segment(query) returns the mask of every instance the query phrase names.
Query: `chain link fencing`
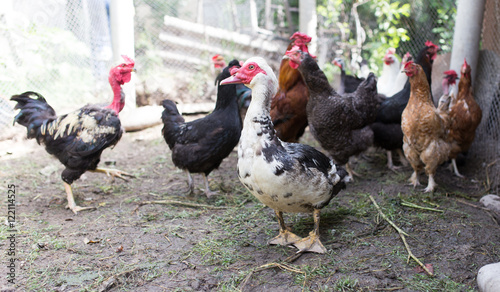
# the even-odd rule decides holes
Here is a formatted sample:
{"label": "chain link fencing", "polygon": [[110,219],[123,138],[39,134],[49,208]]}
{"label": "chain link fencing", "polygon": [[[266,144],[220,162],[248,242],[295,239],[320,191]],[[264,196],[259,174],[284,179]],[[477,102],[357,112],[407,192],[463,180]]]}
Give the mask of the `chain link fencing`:
{"label": "chain link fencing", "polygon": [[[255,55],[264,57],[277,73],[290,35],[297,30],[298,1],[256,0],[135,0],[135,35],[136,87],[137,105],[157,104],[166,97],[181,103],[195,103],[215,100],[214,71],[210,57],[216,54],[222,54],[228,63],[233,58],[243,60]],[[40,92],[59,114],[89,103],[108,103],[112,96],[106,77],[113,63],[110,29],[110,0],[50,0],[44,1],[22,0],[4,0],[0,12],[0,55],[0,130],[5,130],[12,122],[14,112],[8,99],[11,95],[30,90]],[[494,163],[498,157],[499,139],[500,83],[500,32],[500,13],[498,0],[487,0],[484,23],[482,47],[475,88],[478,101],[483,110],[483,118],[469,156],[481,163],[480,169],[488,166],[490,185],[497,188],[500,181],[500,162]],[[331,19],[318,15],[317,54],[326,73],[332,73],[331,60],[340,55],[350,61],[348,71],[360,74],[359,61],[363,58],[368,58],[375,45],[370,37],[378,23],[363,18],[358,19],[367,37],[361,48],[358,43],[352,0],[337,6],[338,0],[324,0],[325,6],[332,15]],[[439,75],[449,67],[449,55],[452,45],[456,2],[443,0],[401,0],[398,5],[410,4],[409,16],[402,16],[401,22],[410,40],[400,42],[396,52],[401,56],[408,51],[415,56],[427,39],[437,43],[443,50],[433,69]],[[382,59],[378,66],[372,61],[372,70],[380,73]],[[439,89],[441,82],[433,82],[433,88]],[[367,14],[366,7],[359,6],[358,10]],[[329,77],[335,78],[339,72],[334,72]]]}
{"label": "chain link fencing", "polygon": [[498,194],[500,187],[500,76],[500,2],[497,0],[486,0],[485,14],[484,15],[481,41],[482,45],[479,58],[474,88],[475,97],[482,110],[482,120],[476,132],[475,140],[471,147],[470,154],[471,160],[476,161],[476,170],[485,172],[486,182],[485,190]]}

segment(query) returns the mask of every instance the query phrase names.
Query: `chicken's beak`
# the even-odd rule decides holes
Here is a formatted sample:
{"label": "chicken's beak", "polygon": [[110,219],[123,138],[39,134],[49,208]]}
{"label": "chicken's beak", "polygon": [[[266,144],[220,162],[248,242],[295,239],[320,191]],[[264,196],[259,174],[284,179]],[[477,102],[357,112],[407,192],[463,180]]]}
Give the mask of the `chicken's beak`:
{"label": "chicken's beak", "polygon": [[138,69],[134,68],[130,71],[136,73],[138,71],[136,70]]}
{"label": "chicken's beak", "polygon": [[287,55],[285,55],[281,58],[284,60],[288,60],[291,58]]}
{"label": "chicken's beak", "polygon": [[220,82],[220,85],[235,84],[240,84],[244,82],[239,78],[238,78],[236,74],[225,79]]}

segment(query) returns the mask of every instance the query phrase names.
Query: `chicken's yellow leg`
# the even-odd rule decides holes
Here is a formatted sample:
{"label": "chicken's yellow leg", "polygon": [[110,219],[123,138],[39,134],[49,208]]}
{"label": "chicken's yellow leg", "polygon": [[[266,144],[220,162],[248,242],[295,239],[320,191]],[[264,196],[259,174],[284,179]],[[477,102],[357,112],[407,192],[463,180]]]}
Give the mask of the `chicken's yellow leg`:
{"label": "chicken's yellow leg", "polygon": [[66,208],[67,208],[71,209],[76,215],[78,211],[79,211],[91,209],[96,209],[93,207],[81,207],[76,205],[73,195],[72,190],[70,185],[65,182],[62,183],[64,183],[65,191],[66,191],[68,204]]}
{"label": "chicken's yellow leg", "polygon": [[127,181],[127,179],[123,176],[133,177],[135,177],[134,176],[128,173],[116,169],[98,168],[94,170],[90,170],[90,171],[99,173],[103,173],[114,178],[117,177]]}
{"label": "chicken's yellow leg", "polygon": [[206,194],[207,198],[211,198],[209,197],[219,194],[216,192],[214,192],[210,190],[207,175],[206,177],[205,173],[202,173],[204,179],[205,187],[205,196]]}

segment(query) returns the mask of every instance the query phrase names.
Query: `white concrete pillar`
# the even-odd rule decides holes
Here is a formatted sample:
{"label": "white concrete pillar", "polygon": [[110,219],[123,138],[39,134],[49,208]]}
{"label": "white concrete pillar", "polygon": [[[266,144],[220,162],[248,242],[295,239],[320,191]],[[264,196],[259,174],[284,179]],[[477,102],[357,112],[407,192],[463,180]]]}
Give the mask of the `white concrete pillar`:
{"label": "white concrete pillar", "polygon": [[[465,58],[471,67],[472,73],[472,82],[474,83],[479,54],[479,45],[481,36],[485,4],[485,0],[457,0],[457,12],[454,31],[453,44],[450,63],[450,69],[455,70],[460,77],[460,70]],[[455,86],[456,92],[458,87],[459,86]]]}
{"label": "white concrete pillar", "polygon": [[[112,40],[113,54],[113,64],[116,65],[124,61],[121,55],[126,55],[135,60],[134,24],[135,9],[133,4],[133,0],[110,0],[110,7],[111,37]],[[124,110],[136,107],[135,82],[135,73],[133,73],[131,81],[122,87],[126,95],[126,101]],[[137,73],[140,74],[140,69]]]}
{"label": "white concrete pillar", "polygon": [[309,46],[309,50],[314,56],[317,52],[317,32],[316,34],[317,24],[316,0],[299,0],[299,31],[308,35],[313,38]]}
{"label": "white concrete pillar", "polygon": [[258,23],[257,6],[255,0],[251,0],[249,1],[250,9],[250,14],[251,28],[253,33],[256,33],[258,30]]}

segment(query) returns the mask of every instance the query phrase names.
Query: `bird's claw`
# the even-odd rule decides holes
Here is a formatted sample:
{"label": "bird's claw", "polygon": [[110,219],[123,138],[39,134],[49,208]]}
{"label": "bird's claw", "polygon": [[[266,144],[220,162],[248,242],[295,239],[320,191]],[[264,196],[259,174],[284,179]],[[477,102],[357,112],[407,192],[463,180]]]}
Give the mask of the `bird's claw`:
{"label": "bird's claw", "polygon": [[401,166],[397,166],[393,165],[392,166],[388,166],[389,169],[395,173],[398,173],[399,170],[403,168]]}
{"label": "bird's claw", "polygon": [[71,206],[69,204],[65,207],[68,209],[71,209],[75,215],[77,215],[79,211],[94,209],[97,209],[94,207],[81,207],[77,205]]}
{"label": "bird's claw", "polygon": [[124,181],[128,181],[129,180],[125,177],[135,178],[135,176],[131,174],[120,170],[115,169],[111,169],[99,168],[101,169],[96,169],[96,171],[104,173],[109,177],[112,177],[113,179],[116,177],[117,177],[124,180]]}
{"label": "bird's claw", "polygon": [[209,198],[210,198],[214,196],[220,195],[220,193],[216,191],[206,191],[204,192],[208,199]]}

